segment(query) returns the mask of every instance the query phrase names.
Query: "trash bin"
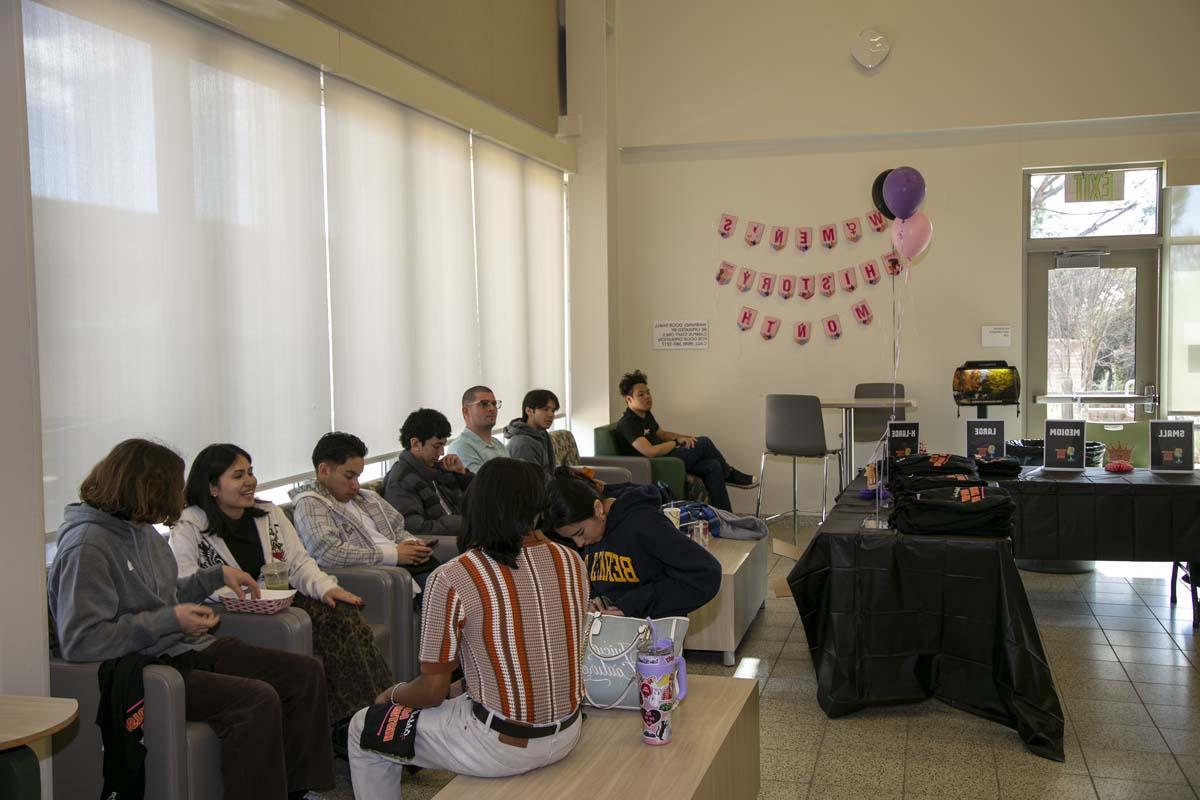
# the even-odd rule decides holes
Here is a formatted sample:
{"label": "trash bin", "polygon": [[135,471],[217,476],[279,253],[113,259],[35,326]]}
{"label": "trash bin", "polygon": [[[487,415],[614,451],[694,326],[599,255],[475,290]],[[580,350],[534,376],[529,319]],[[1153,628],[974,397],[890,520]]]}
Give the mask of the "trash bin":
{"label": "trash bin", "polygon": [[[1044,439],[1027,438],[1006,441],[1006,455],[1017,458],[1023,466],[1041,466],[1044,462]],[[1096,441],[1088,441],[1085,445],[1085,466],[1092,467],[1102,467],[1106,445],[1102,442]]]}

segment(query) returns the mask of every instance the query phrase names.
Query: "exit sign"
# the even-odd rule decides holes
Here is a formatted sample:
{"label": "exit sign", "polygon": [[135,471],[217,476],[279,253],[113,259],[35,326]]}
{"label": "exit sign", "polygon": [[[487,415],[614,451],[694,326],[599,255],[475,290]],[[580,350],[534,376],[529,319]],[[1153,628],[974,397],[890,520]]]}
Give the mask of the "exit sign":
{"label": "exit sign", "polygon": [[1069,203],[1082,202],[1120,201],[1124,199],[1124,181],[1125,173],[1121,171],[1089,172],[1067,173],[1065,177],[1065,201]]}

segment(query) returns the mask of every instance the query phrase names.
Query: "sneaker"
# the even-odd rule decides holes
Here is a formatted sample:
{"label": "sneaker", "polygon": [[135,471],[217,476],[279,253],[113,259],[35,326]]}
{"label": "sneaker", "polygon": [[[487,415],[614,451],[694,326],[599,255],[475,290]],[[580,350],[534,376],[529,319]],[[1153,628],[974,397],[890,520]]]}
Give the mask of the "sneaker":
{"label": "sneaker", "polygon": [[746,487],[754,485],[755,481],[753,477],[736,469],[731,468],[729,474],[725,477],[725,482],[732,485]]}

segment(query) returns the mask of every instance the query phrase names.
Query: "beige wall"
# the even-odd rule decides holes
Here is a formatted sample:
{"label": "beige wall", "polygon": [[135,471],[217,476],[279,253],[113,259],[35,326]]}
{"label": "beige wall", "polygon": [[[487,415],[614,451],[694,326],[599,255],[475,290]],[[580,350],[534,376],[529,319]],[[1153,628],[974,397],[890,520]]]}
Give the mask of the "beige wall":
{"label": "beige wall", "polygon": [[[1200,111],[1195,75],[1200,73],[1200,51],[1193,42],[1200,25],[1200,4],[1192,0],[1075,0],[994,2],[861,0],[852,3],[757,0],[730,3],[719,0],[622,0],[618,6],[621,76],[621,142],[623,146],[819,136],[874,135],[879,133]],[[888,35],[894,47],[888,60],[873,74],[865,74],[849,58],[851,42],[865,27],[874,27]]]}
{"label": "beige wall", "polygon": [[294,0],[298,4],[328,18],[335,24],[391,51],[550,132],[556,131],[559,109],[558,86],[558,20],[556,0],[449,0],[441,3],[418,0]]}

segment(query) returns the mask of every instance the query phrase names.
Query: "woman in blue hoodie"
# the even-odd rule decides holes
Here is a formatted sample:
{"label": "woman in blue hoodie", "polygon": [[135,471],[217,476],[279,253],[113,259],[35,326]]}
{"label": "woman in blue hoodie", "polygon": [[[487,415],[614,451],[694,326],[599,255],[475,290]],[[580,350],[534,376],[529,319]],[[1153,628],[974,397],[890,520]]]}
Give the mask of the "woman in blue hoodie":
{"label": "woman in blue hoodie", "polygon": [[593,609],[640,617],[684,616],[706,604],[720,590],[721,564],[703,547],[678,531],[660,509],[661,498],[657,486],[619,483],[602,490],[596,483],[560,466],[547,486],[548,508],[547,526],[560,538],[574,544],[588,568]]}
{"label": "woman in blue hoodie", "polygon": [[257,595],[256,580],[235,566],[213,566],[179,579],[174,554],[153,524],[170,524],[180,517],[184,502],[184,461],[170,449],[146,440],[130,439],[119,444],[93,468],[80,487],[81,503],[68,505],[57,536],[58,550],[47,575],[49,604],[62,657],[69,661],[106,661],[137,653],[179,665],[185,671],[186,719],[210,723],[220,740],[225,799],[303,797],[307,789],[333,786],[334,780],[323,668],[315,658],[255,647],[230,638],[216,639],[208,632],[219,623],[219,615],[199,602],[224,584],[241,596],[247,590]]}

